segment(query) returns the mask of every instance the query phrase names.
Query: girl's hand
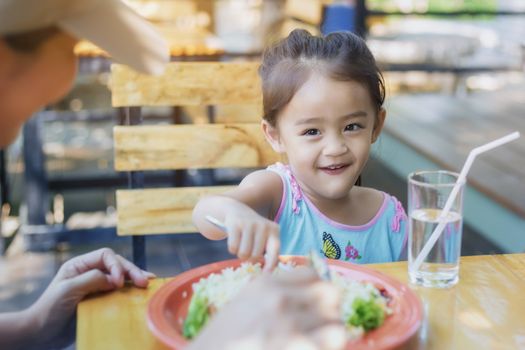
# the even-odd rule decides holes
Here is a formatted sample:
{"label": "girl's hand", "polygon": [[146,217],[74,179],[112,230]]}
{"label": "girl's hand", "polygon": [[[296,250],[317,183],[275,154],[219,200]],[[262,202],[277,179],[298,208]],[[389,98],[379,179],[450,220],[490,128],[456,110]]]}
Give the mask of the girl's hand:
{"label": "girl's hand", "polygon": [[243,260],[260,260],[265,252],[265,260],[264,271],[271,271],[277,266],[280,246],[279,233],[279,228],[278,224],[258,214],[250,208],[246,208],[242,210],[236,210],[225,217],[224,222],[227,229],[228,250],[232,254],[236,255]]}

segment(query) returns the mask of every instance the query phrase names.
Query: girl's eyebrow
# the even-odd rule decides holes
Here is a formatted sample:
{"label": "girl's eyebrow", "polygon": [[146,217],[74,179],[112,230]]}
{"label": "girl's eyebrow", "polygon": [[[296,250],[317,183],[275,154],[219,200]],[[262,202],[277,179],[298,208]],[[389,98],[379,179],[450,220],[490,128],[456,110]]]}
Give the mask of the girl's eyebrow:
{"label": "girl's eyebrow", "polygon": [[359,117],[360,118],[365,118],[368,116],[367,112],[363,111],[360,110],[340,117],[339,119],[346,119]]}
{"label": "girl's eyebrow", "polygon": [[310,118],[301,119],[295,122],[295,126],[296,125],[313,124],[317,122],[323,121],[321,120],[324,118],[320,117],[312,117]]}
{"label": "girl's eyebrow", "polygon": [[[338,119],[342,120],[352,118],[357,118],[355,117],[362,118],[366,118],[368,114],[364,111],[357,111],[342,116],[338,118]],[[320,117],[312,117],[310,118],[301,119],[297,121],[296,121],[295,125],[297,125],[312,124],[317,122],[321,122],[324,118]]]}

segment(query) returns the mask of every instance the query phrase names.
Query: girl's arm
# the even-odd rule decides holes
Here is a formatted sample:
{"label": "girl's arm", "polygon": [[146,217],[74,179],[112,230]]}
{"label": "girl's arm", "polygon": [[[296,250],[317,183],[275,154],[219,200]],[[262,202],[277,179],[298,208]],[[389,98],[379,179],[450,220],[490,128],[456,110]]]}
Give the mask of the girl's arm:
{"label": "girl's arm", "polygon": [[[193,221],[197,228],[205,237],[215,240],[228,238],[228,250],[243,259],[254,258],[261,258],[265,250],[270,255],[271,265],[277,262],[279,247],[279,229],[277,224],[272,220],[280,204],[283,190],[282,181],[278,174],[263,169],[250,174],[233,190],[222,195],[204,197],[198,202],[193,211]],[[205,215],[210,215],[224,222],[227,228],[228,234],[226,234],[205,219]]]}
{"label": "girl's arm", "polygon": [[224,222],[228,216],[237,215],[240,217],[247,215],[257,214],[261,217],[274,220],[272,215],[276,213],[281,201],[283,188],[281,178],[275,173],[264,170],[260,170],[247,175],[242,181],[237,188],[220,195],[205,196],[199,200],[193,211],[193,221],[199,231],[206,237],[213,240],[217,240],[226,238],[226,234],[205,219],[205,215],[210,215]]}

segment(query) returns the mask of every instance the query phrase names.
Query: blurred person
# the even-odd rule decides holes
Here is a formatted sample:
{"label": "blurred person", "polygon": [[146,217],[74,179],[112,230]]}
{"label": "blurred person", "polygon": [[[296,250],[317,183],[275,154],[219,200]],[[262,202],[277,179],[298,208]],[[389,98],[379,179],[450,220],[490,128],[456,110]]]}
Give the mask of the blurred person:
{"label": "blurred person", "polygon": [[[169,59],[168,47],[165,42],[147,22],[118,0],[0,0],[0,147],[5,147],[14,140],[24,122],[42,107],[63,97],[70,90],[76,74],[77,59],[73,50],[80,38],[87,39],[108,52],[116,60],[144,73],[160,75]],[[331,287],[320,283],[311,272],[290,277],[285,281],[265,275],[241,292],[238,298],[216,315],[192,345],[192,349],[217,348],[225,349],[246,348],[246,343],[262,348],[284,348],[299,344],[306,344],[312,348],[340,347],[342,343],[325,343],[327,334],[333,339],[334,330],[342,335],[342,325],[332,319],[337,307],[337,297],[330,297],[329,303],[321,303],[330,292]],[[42,296],[26,310],[0,314],[0,349],[40,349],[62,347],[72,340],[63,336],[73,323],[77,305],[88,294],[121,288],[127,278],[137,287],[145,288],[153,274],[143,271],[108,248],[102,249],[76,257],[64,263]]]}
{"label": "blurred person", "polygon": [[[114,59],[145,73],[161,74],[169,58],[167,45],[154,28],[121,2],[113,0],[46,0],[0,0],[0,147],[5,147],[14,140],[24,122],[45,105],[57,101],[69,91],[76,75],[77,59],[73,50],[80,38],[86,38],[109,52]],[[76,306],[87,294],[119,288],[124,285],[124,279],[130,279],[135,286],[145,288],[153,274],[143,271],[108,248],[104,248],[75,258],[64,263],[42,296],[28,309],[18,312],[0,314],[0,348],[19,349],[36,348],[40,349],[66,345],[70,340],[61,337],[75,316]]]}
{"label": "blurred person", "polygon": [[109,53],[115,60],[128,65],[143,73],[160,74],[169,60],[169,51],[166,43],[151,25],[118,0],[0,0],[0,115],[2,119],[2,128],[0,128],[0,147],[4,147],[15,139],[22,124],[34,113],[46,105],[60,99],[69,91],[76,75],[77,59],[73,50],[79,39],[88,39]]}

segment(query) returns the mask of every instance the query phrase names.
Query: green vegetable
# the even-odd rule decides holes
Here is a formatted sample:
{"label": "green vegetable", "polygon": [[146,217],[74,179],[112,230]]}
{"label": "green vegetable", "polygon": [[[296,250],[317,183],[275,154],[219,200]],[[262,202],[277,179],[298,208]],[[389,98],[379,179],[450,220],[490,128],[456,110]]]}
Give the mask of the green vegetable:
{"label": "green vegetable", "polygon": [[194,338],[206,324],[209,318],[208,306],[208,302],[206,298],[202,296],[198,294],[194,294],[190,302],[187,316],[184,322],[183,329],[183,334],[185,338],[190,339]]}
{"label": "green vegetable", "polygon": [[354,299],[353,306],[354,312],[352,316],[347,320],[347,323],[353,326],[358,327],[360,326],[364,328],[365,332],[379,327],[384,322],[385,314],[383,310],[380,306],[376,304],[374,299],[365,300],[360,298]]}

